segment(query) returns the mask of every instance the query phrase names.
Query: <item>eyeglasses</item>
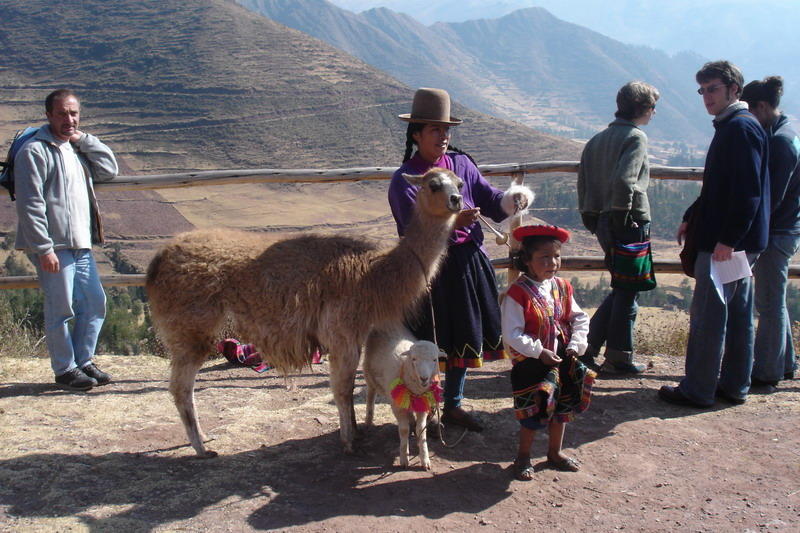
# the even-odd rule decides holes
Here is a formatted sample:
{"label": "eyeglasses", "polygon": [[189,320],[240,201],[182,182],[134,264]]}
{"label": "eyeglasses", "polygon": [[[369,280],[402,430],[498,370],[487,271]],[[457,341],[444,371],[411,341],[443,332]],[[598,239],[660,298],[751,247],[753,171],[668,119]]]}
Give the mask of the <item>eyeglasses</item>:
{"label": "eyeglasses", "polygon": [[727,87],[727,85],[725,84],[715,84],[717,85],[713,85],[706,87],[701,87],[697,89],[697,93],[700,95],[704,95],[706,92],[710,94],[714,94],[717,90],[723,87]]}

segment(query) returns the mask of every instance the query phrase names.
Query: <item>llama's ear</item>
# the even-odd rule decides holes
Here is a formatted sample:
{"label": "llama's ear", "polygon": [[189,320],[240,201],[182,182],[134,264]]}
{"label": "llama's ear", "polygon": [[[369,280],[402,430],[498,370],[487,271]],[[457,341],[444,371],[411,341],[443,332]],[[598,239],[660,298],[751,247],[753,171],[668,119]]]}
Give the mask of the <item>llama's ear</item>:
{"label": "llama's ear", "polygon": [[424,175],[414,175],[403,173],[402,177],[412,185],[418,186],[422,186],[423,182]]}

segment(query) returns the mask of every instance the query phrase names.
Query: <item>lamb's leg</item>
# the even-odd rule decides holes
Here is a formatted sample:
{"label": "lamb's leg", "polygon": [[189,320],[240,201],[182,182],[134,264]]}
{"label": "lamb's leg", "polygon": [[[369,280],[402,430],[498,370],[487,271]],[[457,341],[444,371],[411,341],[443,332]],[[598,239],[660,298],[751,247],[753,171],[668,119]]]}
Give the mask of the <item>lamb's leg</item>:
{"label": "lamb's leg", "polygon": [[217,453],[206,448],[204,444],[205,437],[200,426],[195,404],[194,391],[195,377],[205,358],[205,354],[194,353],[173,359],[171,375],[169,388],[191,444],[199,458],[209,458],[217,456]]}
{"label": "lamb's leg", "polygon": [[373,425],[374,413],[374,408],[376,396],[376,388],[368,380],[367,384],[366,399],[366,411],[365,422],[367,426]]}
{"label": "lamb's leg", "polygon": [[353,350],[341,350],[337,352],[331,351],[330,363],[331,367],[331,387],[339,415],[340,427],[340,439],[343,445],[345,453],[354,453],[353,443],[355,434],[355,415],[353,399],[353,395],[356,372],[359,360],[360,350],[357,348]]}
{"label": "lamb's leg", "polygon": [[402,468],[407,468],[409,465],[409,443],[410,425],[407,411],[402,409],[398,409],[393,406],[393,410],[398,426],[398,431],[400,443],[399,448],[399,463]]}
{"label": "lamb's leg", "polygon": [[416,424],[416,434],[420,460],[422,465],[425,470],[431,470],[431,465],[427,442],[427,426],[428,412],[417,413]]}

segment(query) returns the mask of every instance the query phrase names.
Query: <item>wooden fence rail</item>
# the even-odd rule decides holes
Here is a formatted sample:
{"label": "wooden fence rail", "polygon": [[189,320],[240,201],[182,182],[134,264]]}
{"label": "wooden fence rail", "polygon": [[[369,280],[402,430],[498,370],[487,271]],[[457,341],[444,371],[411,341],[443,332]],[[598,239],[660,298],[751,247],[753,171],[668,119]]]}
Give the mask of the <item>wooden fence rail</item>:
{"label": "wooden fence rail", "polygon": [[[109,190],[140,190],[224,185],[247,183],[313,183],[352,182],[368,180],[389,180],[395,171],[396,167],[357,167],[337,169],[254,169],[220,170],[153,175],[119,176],[114,181],[95,184],[98,189]],[[528,174],[563,172],[568,173],[578,173],[578,161],[545,161],[538,162],[479,165],[480,170],[484,176],[511,176],[519,179]],[[650,167],[650,178],[692,181],[702,181],[703,167],[672,167],[655,165]],[[603,257],[563,257],[562,262],[562,271],[605,271]],[[144,286],[145,274],[102,276],[103,286]],[[0,289],[36,288],[39,284],[35,276],[0,277]],[[679,261],[655,261],[656,273],[682,273]],[[496,269],[510,268],[510,263],[506,257],[491,261]],[[790,265],[789,278],[800,278],[800,265]]]}
{"label": "wooden fence rail", "polygon": [[[562,270],[599,271],[606,271],[603,257],[576,257],[562,257]],[[145,286],[145,274],[117,274],[101,277],[104,286]],[[38,288],[38,282],[36,276],[16,276],[0,278],[0,289]],[[682,273],[680,263],[676,261],[655,261],[654,266],[657,273]],[[497,269],[505,269],[510,267],[510,260],[505,257],[492,260],[493,266]]]}
{"label": "wooden fence rail", "polygon": [[[183,173],[152,175],[120,176],[113,181],[95,184],[97,188],[107,190],[135,190],[192,187],[249,183],[309,183],[350,182],[368,180],[389,180],[397,167],[356,167],[339,169],[251,169],[200,171]],[[483,165],[478,167],[484,176],[518,176],[526,174],[549,173],[557,172],[578,173],[579,161],[546,161],[538,162]],[[702,179],[703,168],[694,167],[669,167],[657,165],[650,167],[651,178],[697,181]]]}
{"label": "wooden fence rail", "polygon": [[[579,256],[572,257],[562,257],[562,271],[606,271],[603,257]],[[101,277],[102,285],[107,286],[127,287],[134,286],[145,286],[145,274],[115,274]],[[0,290],[9,289],[39,288],[37,276],[13,276],[11,277],[0,277]],[[654,261],[654,268],[656,273],[669,274],[683,274],[679,261]],[[495,269],[506,269],[510,267],[510,262],[508,258],[499,258],[491,261]],[[789,278],[800,278],[800,265],[794,264],[789,266]]]}

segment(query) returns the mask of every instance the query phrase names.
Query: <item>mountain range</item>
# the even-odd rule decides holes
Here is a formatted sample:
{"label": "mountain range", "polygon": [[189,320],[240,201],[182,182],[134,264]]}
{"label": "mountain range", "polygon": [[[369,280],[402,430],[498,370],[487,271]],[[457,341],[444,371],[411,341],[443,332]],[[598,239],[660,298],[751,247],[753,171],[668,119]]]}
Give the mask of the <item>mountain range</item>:
{"label": "mountain range", "polygon": [[[44,123],[43,98],[56,87],[67,86],[77,91],[83,103],[81,128],[98,136],[114,149],[125,174],[175,172],[199,169],[344,167],[400,165],[405,141],[405,125],[396,115],[409,111],[414,89],[337,48],[250,11],[229,0],[85,0],[64,7],[47,0],[0,0],[0,150],[4,151],[16,128]],[[124,240],[140,265],[145,264],[159,240],[194,226],[223,225],[274,231],[338,227],[380,218],[384,237],[395,237],[385,198],[385,183],[322,188],[257,185],[162,190],[150,193],[103,193],[102,203],[111,239]],[[577,143],[542,133],[513,122],[484,115],[456,102],[452,113],[465,120],[453,140],[484,164],[555,159],[576,160],[581,149]],[[15,221],[12,202],[0,200],[0,230],[12,229]]]}
{"label": "mountain range", "polygon": [[[203,168],[238,168],[327,166],[367,166],[397,164],[404,145],[404,125],[395,115],[409,110],[413,89],[339,50],[224,0],[86,0],[59,11],[49,0],[2,0],[3,22],[0,32],[0,71],[4,72],[0,89],[0,138],[8,138],[14,129],[42,119],[42,99],[51,88],[67,84],[78,91],[85,105],[84,117],[134,170],[169,171]],[[462,144],[469,145],[486,163],[549,157],[563,149],[575,154],[568,144],[520,126],[455,107],[471,126],[464,129]]]}
{"label": "mountain range", "polygon": [[427,26],[408,15],[385,8],[374,8],[356,14],[325,0],[236,0],[241,4],[276,21],[314,36],[354,55],[411,86],[433,86],[447,88],[457,100],[475,109],[540,129],[572,137],[587,138],[613,119],[616,91],[627,81],[639,78],[658,87],[662,94],[657,117],[647,128],[653,139],[704,144],[710,136],[709,120],[695,91],[694,74],[704,59],[689,52],[672,56],[648,47],[628,45],[577,25],[558,19],[543,8],[520,9],[504,16],[456,23],[438,23]]}
{"label": "mountain range", "polygon": [[796,115],[800,113],[800,65],[795,58],[800,45],[800,34],[797,30],[797,21],[800,17],[800,3],[795,0],[760,0],[756,4],[750,0],[614,0],[609,1],[587,0],[438,0],[434,2],[427,0],[331,0],[338,6],[357,12],[383,6],[410,15],[427,25],[437,22],[461,22],[469,20],[501,17],[519,9],[529,7],[543,7],[559,18],[588,28],[625,43],[651,47],[673,54],[689,50],[707,59],[729,59],[742,68],[746,81],[776,74],[784,76],[786,90],[783,102],[784,111]]}

